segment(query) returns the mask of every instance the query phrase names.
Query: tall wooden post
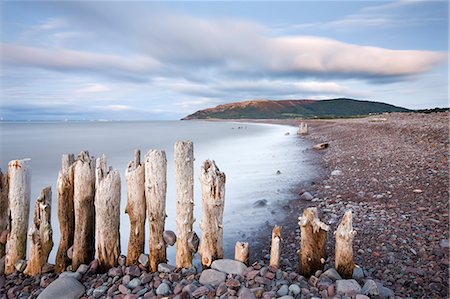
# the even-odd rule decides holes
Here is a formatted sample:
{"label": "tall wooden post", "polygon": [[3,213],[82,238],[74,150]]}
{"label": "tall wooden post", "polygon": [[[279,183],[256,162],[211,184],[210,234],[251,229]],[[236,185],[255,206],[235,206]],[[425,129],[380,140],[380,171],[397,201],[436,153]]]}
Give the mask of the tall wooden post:
{"label": "tall wooden post", "polygon": [[96,160],[96,183],[95,206],[95,235],[96,251],[99,262],[99,271],[104,272],[116,265],[120,254],[120,208],[121,188],[120,176],[118,170],[107,169],[107,164],[106,157],[104,154]]}
{"label": "tall wooden post", "polygon": [[73,168],[74,158],[74,154],[62,154],[62,168],[58,175],[57,188],[58,217],[60,229],[60,241],[56,255],[55,268],[55,272],[60,273],[64,271],[71,262],[67,254],[67,250],[73,245],[74,239],[75,222],[74,209],[74,201],[73,197],[74,193],[74,173]]}
{"label": "tall wooden post", "polygon": [[18,260],[26,258],[27,234],[29,217],[31,184],[31,159],[24,159],[20,160],[13,160],[8,163],[9,186],[9,221],[10,219],[8,239],[7,241],[8,247],[5,263],[5,274],[7,275],[13,272],[15,264]]}
{"label": "tall wooden post", "polygon": [[166,180],[167,166],[167,161],[165,152],[161,150],[150,150],[145,157],[145,192],[150,230],[150,236],[149,240],[150,248],[150,270],[156,273],[158,264],[167,261],[166,256],[166,246],[163,235],[165,225],[166,211],[165,207],[166,201],[166,194],[167,184]]}
{"label": "tall wooden post", "polygon": [[72,266],[73,269],[77,269],[81,264],[88,264],[94,259],[94,236],[95,214],[94,200],[95,192],[95,184],[94,161],[89,157],[89,153],[87,151],[83,151],[78,156],[74,166],[74,205],[75,225],[73,251]]}
{"label": "tall wooden post", "polygon": [[199,227],[202,229],[202,240],[200,244],[199,253],[201,257],[201,262],[204,267],[209,267],[214,260],[219,259],[223,257],[223,225],[222,227],[223,218],[225,191],[225,185],[226,177],[224,173],[219,170],[214,161],[207,160],[202,163],[200,179],[202,192],[202,219]]}
{"label": "tall wooden post", "polygon": [[176,255],[176,268],[190,268],[192,265],[192,252],[189,247],[188,242],[189,233],[193,230],[194,217],[193,213],[194,203],[194,166],[193,145],[193,141],[179,141],[175,143],[174,150],[176,194],[176,216],[177,232]]}
{"label": "tall wooden post", "polygon": [[249,244],[250,243],[237,241],[235,245],[235,260],[239,261],[247,265],[248,265],[249,261]]}
{"label": "tall wooden post", "polygon": [[47,187],[42,190],[41,194],[35,203],[34,216],[33,222],[29,232],[30,245],[29,250],[29,259],[24,273],[31,276],[41,274],[43,266],[47,263],[49,255],[53,247],[53,240],[52,238],[53,234],[51,226],[51,204],[52,196],[51,187]]}
{"label": "tall wooden post", "polygon": [[322,270],[327,257],[326,252],[326,247],[327,233],[329,229],[329,226],[322,222],[318,217],[317,207],[304,209],[302,217],[299,217],[299,223],[301,232],[299,257],[300,263],[300,267],[302,275],[307,276],[313,275],[318,270]]}
{"label": "tall wooden post", "polygon": [[8,196],[9,187],[8,180],[8,175],[2,173],[0,168],[0,240],[1,238],[0,245],[0,259],[6,254],[6,238],[2,237],[7,235],[8,231],[8,215],[9,211]]}
{"label": "tall wooden post", "polygon": [[299,126],[299,128],[297,134],[302,135],[306,135],[308,132],[308,127],[307,123],[301,122]]}
{"label": "tall wooden post", "polygon": [[272,239],[270,255],[270,266],[279,267],[281,255],[281,227],[276,225],[274,226],[272,233]]}
{"label": "tall wooden post", "polygon": [[144,252],[145,236],[146,205],[145,194],[145,186],[144,167],[140,162],[140,150],[135,150],[134,161],[130,161],[125,172],[127,189],[127,202],[125,212],[129,215],[130,221],[130,233],[126,263],[129,265],[137,264],[140,254]]}
{"label": "tall wooden post", "polygon": [[352,210],[347,210],[344,215],[341,222],[338,227],[334,234],[336,239],[335,248],[335,265],[336,269],[342,277],[347,278],[351,278],[352,276],[354,267],[355,267],[353,259],[353,250],[352,243],[356,232],[353,228],[352,223]]}

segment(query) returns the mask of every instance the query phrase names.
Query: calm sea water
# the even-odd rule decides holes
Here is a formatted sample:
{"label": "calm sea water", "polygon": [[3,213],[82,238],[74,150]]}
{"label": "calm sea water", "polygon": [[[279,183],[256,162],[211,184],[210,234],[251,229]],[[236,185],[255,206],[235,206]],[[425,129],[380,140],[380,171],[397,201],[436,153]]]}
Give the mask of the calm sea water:
{"label": "calm sea water", "polygon": [[[129,218],[124,212],[126,201],[125,168],[127,164],[133,157],[134,149],[140,148],[142,157],[151,149],[162,149],[166,151],[168,163],[167,210],[166,229],[176,231],[175,216],[175,194],[173,152],[174,143],[178,140],[192,140],[194,144],[195,168],[195,230],[200,236],[201,232],[198,227],[201,217],[201,193],[199,180],[200,166],[205,159],[213,159],[227,177],[225,197],[224,226],[225,257],[232,257],[236,240],[244,241],[260,229],[264,223],[275,224],[280,215],[271,212],[274,204],[295,198],[294,189],[299,182],[312,179],[315,175],[312,165],[306,158],[304,151],[306,144],[295,135],[296,128],[286,126],[224,122],[182,121],[154,121],[150,122],[81,122],[49,123],[0,123],[0,168],[5,171],[9,160],[25,158],[31,158],[32,175],[31,186],[32,209],[41,189],[51,185],[53,194],[52,220],[54,247],[49,260],[53,263],[59,240],[59,229],[56,204],[56,184],[62,153],[78,153],[82,150],[89,150],[90,155],[97,157],[103,153],[107,156],[108,164],[120,171],[122,184],[121,215],[121,252],[126,253],[129,234]],[[169,263],[174,264],[175,247],[168,248]],[[267,206],[258,208],[253,206],[256,201],[266,199]],[[146,235],[147,243],[145,248],[148,252],[148,225]],[[34,213],[30,212],[30,221]]]}

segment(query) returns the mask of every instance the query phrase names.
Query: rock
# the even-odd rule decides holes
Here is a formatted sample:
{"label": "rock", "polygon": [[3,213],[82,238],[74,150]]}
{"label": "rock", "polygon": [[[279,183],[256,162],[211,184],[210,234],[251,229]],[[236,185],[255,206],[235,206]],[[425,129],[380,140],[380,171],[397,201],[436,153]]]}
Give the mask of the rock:
{"label": "rock", "polygon": [[49,273],[54,272],[54,265],[52,264],[46,263],[42,268],[42,274],[46,274]]}
{"label": "rock", "polygon": [[169,294],[170,292],[170,288],[168,284],[163,282],[163,283],[160,284],[156,290],[156,294],[158,295],[165,296]]}
{"label": "rock", "polygon": [[220,283],[225,282],[226,276],[226,274],[215,270],[213,269],[207,269],[202,272],[200,277],[199,282],[204,285],[209,284],[216,286],[218,286]]}
{"label": "rock", "polygon": [[218,259],[220,260],[216,260],[211,264],[211,268],[228,274],[236,274],[243,275],[247,268],[245,264],[239,261],[237,261],[229,259]]}
{"label": "rock", "polygon": [[355,268],[353,270],[352,278],[358,281],[363,279],[364,277],[364,272],[362,268],[358,266],[355,266]]}
{"label": "rock", "polygon": [[93,295],[96,299],[97,298],[101,297],[103,295],[107,292],[108,288],[107,286],[103,285],[101,286],[100,286],[95,289],[94,288]]}
{"label": "rock", "polygon": [[148,267],[149,263],[149,255],[145,254],[140,254],[139,259],[138,257],[138,262],[144,267]]}
{"label": "rock", "polygon": [[232,289],[235,289],[240,287],[240,282],[238,280],[234,279],[228,279],[226,282],[226,286]]}
{"label": "rock", "polygon": [[220,297],[221,296],[227,292],[227,288],[226,284],[222,282],[223,283],[220,283],[216,290],[216,296]]}
{"label": "rock", "polygon": [[93,274],[97,273],[97,268],[98,270],[99,263],[98,259],[94,259],[94,260],[90,262],[88,273],[89,274]]}
{"label": "rock", "polygon": [[321,275],[323,275],[329,278],[334,281],[339,280],[343,279],[342,278],[338,272],[333,268],[331,268],[327,270]]}
{"label": "rock", "polygon": [[368,296],[360,294],[357,294],[355,298],[356,299],[370,299]]}
{"label": "rock", "polygon": [[62,272],[59,276],[59,278],[68,278],[66,277],[78,280],[80,280],[82,276],[81,273],[77,272],[64,271],[66,272]]}
{"label": "rock", "polygon": [[295,284],[291,284],[289,287],[289,289],[290,293],[291,293],[295,296],[301,293],[301,289],[300,286],[299,286]]}
{"label": "rock", "polygon": [[195,253],[198,251],[199,243],[200,242],[199,238],[195,232],[190,232],[188,235],[188,246],[191,251]]}
{"label": "rock", "polygon": [[393,298],[395,298],[395,296],[394,292],[390,289],[386,287],[384,287],[381,283],[377,282],[376,283],[379,293],[379,297],[388,299]]}
{"label": "rock", "polygon": [[414,189],[413,192],[414,193],[418,194],[423,193],[423,190],[419,189]]}
{"label": "rock", "polygon": [[256,297],[253,293],[253,292],[249,290],[250,289],[244,287],[244,288],[241,289],[239,293],[239,299],[256,299]]}
{"label": "rock", "polygon": [[373,296],[375,295],[379,295],[379,290],[374,280],[368,279],[365,283],[361,291],[362,294],[367,295]]}
{"label": "rock", "polygon": [[198,288],[192,292],[192,296],[196,298],[197,298],[208,295],[208,294],[210,291],[206,286],[202,286]]}
{"label": "rock", "polygon": [[343,174],[341,170],[334,170],[331,172],[331,176],[339,176]]}
{"label": "rock", "polygon": [[448,248],[450,247],[450,243],[448,239],[442,239],[440,242],[440,246],[443,248]]}
{"label": "rock", "polygon": [[141,280],[138,278],[134,278],[129,282],[128,282],[127,286],[129,289],[133,289],[136,288],[136,287],[141,285]]}
{"label": "rock", "polygon": [[54,299],[58,298],[73,299],[78,299],[84,294],[85,290],[84,286],[77,280],[69,277],[63,278],[60,277],[54,281],[46,288],[44,290],[37,298],[40,299]]}
{"label": "rock", "polygon": [[281,174],[281,171],[279,170],[277,170],[276,174],[279,175]]}
{"label": "rock", "polygon": [[300,195],[300,199],[307,200],[309,201],[313,199],[314,198],[310,192],[303,192],[301,196]]}
{"label": "rock", "polygon": [[287,136],[290,135],[290,132],[287,132],[283,135]]}
{"label": "rock", "polygon": [[2,244],[6,244],[7,240],[8,230],[4,229],[6,230],[3,230],[0,234],[0,243]]}
{"label": "rock", "polygon": [[289,291],[289,287],[286,285],[282,285],[278,291],[277,290],[277,295],[281,297],[283,296],[288,295]]}
{"label": "rock", "polygon": [[66,253],[69,259],[72,259],[73,255],[73,246],[71,246],[67,251]]}
{"label": "rock", "polygon": [[318,150],[320,150],[325,149],[329,147],[329,144],[327,143],[320,143],[315,145],[314,144],[313,149]]}
{"label": "rock", "polygon": [[25,260],[19,259],[21,260],[18,260],[15,264],[15,268],[18,272],[22,273],[25,269],[27,265],[27,261]]}
{"label": "rock", "polygon": [[88,271],[89,267],[89,266],[85,264],[82,264],[78,267],[77,272],[80,273],[82,275],[83,275]]}
{"label": "rock", "polygon": [[141,272],[141,271],[138,266],[134,265],[131,265],[125,269],[125,274],[129,275],[133,277],[137,277],[140,276]]}
{"label": "rock", "polygon": [[168,263],[161,263],[159,264],[158,265],[158,272],[170,273],[171,272],[175,270],[175,266],[167,264]]}
{"label": "rock", "polygon": [[122,268],[120,267],[112,267],[114,268],[110,268],[108,272],[108,276],[113,277],[117,276],[121,276],[122,274]]}
{"label": "rock", "polygon": [[353,279],[349,279],[345,280],[337,280],[336,283],[336,291],[337,295],[354,296],[358,293],[362,292],[361,291],[361,288],[357,281]]}
{"label": "rock", "polygon": [[126,286],[121,284],[121,285],[118,286],[118,289],[120,293],[125,295],[129,293],[131,293],[131,289],[130,291]]}
{"label": "rock", "polygon": [[126,262],[126,256],[122,255],[120,255],[118,259],[118,262],[119,266],[125,266]]}
{"label": "rock", "polygon": [[258,200],[253,203],[253,207],[256,208],[264,207],[267,206],[267,200],[265,199],[260,199],[262,200]]}
{"label": "rock", "polygon": [[177,239],[176,235],[173,231],[169,230],[167,230],[163,232],[163,236],[164,240],[165,241],[167,245],[172,246],[174,245]]}
{"label": "rock", "polygon": [[[294,297],[289,295],[285,295],[285,296],[278,297],[278,299],[294,299]],[[314,298],[313,296],[312,298]]]}
{"label": "rock", "polygon": [[122,298],[125,299],[137,299],[139,296],[136,294],[129,294],[124,297]]}

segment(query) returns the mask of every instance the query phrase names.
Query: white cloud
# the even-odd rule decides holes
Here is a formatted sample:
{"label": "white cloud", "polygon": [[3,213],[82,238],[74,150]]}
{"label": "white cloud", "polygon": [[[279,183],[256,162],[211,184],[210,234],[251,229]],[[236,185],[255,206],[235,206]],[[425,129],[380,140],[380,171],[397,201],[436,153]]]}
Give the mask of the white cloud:
{"label": "white cloud", "polygon": [[112,90],[110,88],[102,84],[90,84],[85,87],[78,90],[77,92],[80,93],[99,93],[108,91]]}
{"label": "white cloud", "polygon": [[104,106],[104,109],[114,111],[123,111],[132,110],[133,108],[127,105],[108,105]]}

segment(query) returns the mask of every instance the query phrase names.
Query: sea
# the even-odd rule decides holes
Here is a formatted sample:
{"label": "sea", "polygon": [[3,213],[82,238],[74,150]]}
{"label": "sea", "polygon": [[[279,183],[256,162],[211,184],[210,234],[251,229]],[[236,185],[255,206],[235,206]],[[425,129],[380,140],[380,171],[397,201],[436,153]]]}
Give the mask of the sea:
{"label": "sea", "polygon": [[[176,232],[175,213],[175,191],[173,150],[175,142],[179,140],[190,140],[194,142],[194,216],[197,220],[194,224],[194,229],[200,237],[201,231],[198,226],[201,219],[201,191],[199,178],[201,163],[206,159],[213,159],[221,171],[226,174],[225,201],[223,224],[224,252],[226,258],[233,258],[235,241],[248,241],[263,228],[275,225],[282,215],[275,207],[297,197],[297,186],[316,177],[314,166],[308,155],[308,143],[296,135],[297,128],[288,126],[267,124],[201,121],[177,121],[113,122],[88,121],[84,122],[0,122],[0,168],[6,173],[9,160],[31,158],[32,177],[31,188],[30,224],[33,216],[34,203],[44,186],[52,186],[52,222],[54,246],[48,261],[53,263],[59,242],[59,224],[57,214],[57,194],[56,185],[58,173],[61,167],[61,154],[72,153],[76,155],[83,150],[88,150],[91,156],[98,157],[104,153],[107,158],[107,165],[119,170],[121,177],[121,209],[120,230],[122,254],[126,254],[129,235],[129,217],[124,213],[126,202],[125,168],[133,158],[135,148],[141,150],[141,161],[148,150],[159,149],[166,151],[168,164],[167,169],[166,229]],[[167,249],[169,264],[175,264],[175,246]],[[145,250],[148,254],[148,225],[146,225],[146,241]]]}

